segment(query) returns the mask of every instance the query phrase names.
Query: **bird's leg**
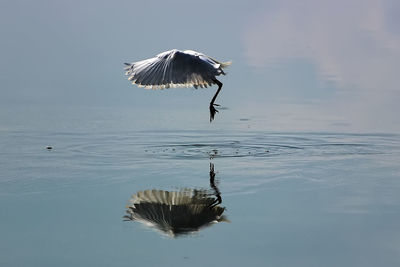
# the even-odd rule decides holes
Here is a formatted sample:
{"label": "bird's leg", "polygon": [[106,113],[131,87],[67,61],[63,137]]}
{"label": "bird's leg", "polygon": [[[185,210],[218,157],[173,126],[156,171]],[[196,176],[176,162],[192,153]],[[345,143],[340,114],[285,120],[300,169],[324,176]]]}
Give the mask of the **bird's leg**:
{"label": "bird's leg", "polygon": [[218,95],[221,89],[223,84],[218,80],[216,79],[212,80],[218,85],[218,88],[210,103],[209,110],[210,108],[210,123],[213,120],[216,113],[216,112],[220,112],[213,106],[219,106],[219,105],[214,103],[216,98]]}
{"label": "bird's leg", "polygon": [[216,198],[210,206],[210,208],[212,208],[217,205],[221,203],[222,203],[222,199],[221,194],[216,184],[215,183],[215,177],[214,164],[210,162],[210,185],[211,187],[214,191]]}

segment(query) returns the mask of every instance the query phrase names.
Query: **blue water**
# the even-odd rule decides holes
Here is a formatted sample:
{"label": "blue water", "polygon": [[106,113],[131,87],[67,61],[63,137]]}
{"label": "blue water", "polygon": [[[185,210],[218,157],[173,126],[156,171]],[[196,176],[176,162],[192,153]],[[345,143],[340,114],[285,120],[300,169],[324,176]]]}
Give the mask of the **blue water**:
{"label": "blue water", "polygon": [[[207,121],[185,127],[180,123],[184,118],[167,126],[162,122],[149,125],[135,117],[132,112],[114,111],[105,109],[53,114],[41,111],[4,114],[0,132],[0,266],[263,266],[399,266],[400,259],[400,136],[393,134],[363,134],[300,132],[271,132],[252,128],[252,118],[225,121],[220,113],[211,126]],[[215,166],[215,185],[220,194],[225,221],[210,224],[188,234],[174,238],[142,222],[124,220],[132,196],[144,190],[159,190],[171,192],[202,190],[215,198],[210,181],[210,162]]]}

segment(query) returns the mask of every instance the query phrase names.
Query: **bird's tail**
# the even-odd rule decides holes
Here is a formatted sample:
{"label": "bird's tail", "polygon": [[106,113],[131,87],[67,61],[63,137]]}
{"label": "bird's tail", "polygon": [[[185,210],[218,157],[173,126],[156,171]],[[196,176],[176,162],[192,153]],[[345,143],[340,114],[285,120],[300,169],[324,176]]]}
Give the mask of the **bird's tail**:
{"label": "bird's tail", "polygon": [[213,58],[210,57],[208,57],[216,63],[221,65],[220,66],[221,68],[225,68],[232,64],[232,61],[222,62],[219,61]]}
{"label": "bird's tail", "polygon": [[220,74],[226,75],[226,74],[223,69],[229,66],[229,64],[230,66],[232,62],[231,61],[225,62],[221,62],[214,60],[218,65],[219,63],[219,68]]}
{"label": "bird's tail", "polygon": [[219,63],[221,66],[221,68],[225,68],[231,65],[232,63],[232,61],[227,61],[229,62],[219,62]]}

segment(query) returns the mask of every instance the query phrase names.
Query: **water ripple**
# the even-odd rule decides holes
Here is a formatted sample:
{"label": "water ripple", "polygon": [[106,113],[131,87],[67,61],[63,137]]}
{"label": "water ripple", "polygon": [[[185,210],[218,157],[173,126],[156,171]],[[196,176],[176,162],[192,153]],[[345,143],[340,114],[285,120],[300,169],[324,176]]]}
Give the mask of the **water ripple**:
{"label": "water ripple", "polygon": [[71,135],[67,133],[61,133],[49,135],[33,135],[23,138],[18,149],[3,146],[4,157],[9,153],[13,154],[23,152],[25,156],[35,155],[40,151],[44,151],[47,145],[51,145],[55,149],[49,153],[56,154],[85,161],[95,162],[106,165],[108,161],[113,164],[119,160],[122,164],[130,164],[134,161],[151,158],[174,159],[234,158],[253,157],[260,158],[294,156],[300,157],[329,156],[344,157],[349,156],[392,153],[400,148],[396,137],[371,135],[319,134],[294,134],[253,132],[229,134],[217,134],[209,132],[132,132],[119,134],[101,134]]}
{"label": "water ripple", "polygon": [[[220,136],[216,135],[202,136],[187,136],[173,135],[166,137],[165,135],[154,143],[147,144],[144,151],[147,156],[159,158],[182,159],[201,159],[207,157],[211,158],[256,157],[269,157],[290,155],[303,156],[335,156],[364,155],[385,153],[384,144],[380,146],[375,142],[368,142],[368,138],[360,140],[364,142],[352,142],[351,138],[346,136],[331,138],[331,136],[317,135],[300,136],[296,135],[264,134],[257,134],[251,135],[247,134],[245,135],[226,135]],[[181,140],[170,143],[170,139]]]}
{"label": "water ripple", "polygon": [[222,142],[224,141],[216,143],[204,143],[200,144],[198,143],[190,144],[192,143],[170,144],[157,146],[157,145],[149,147],[146,151],[156,155],[157,157],[168,158],[173,158],[177,159],[182,158],[189,158],[193,159],[209,157],[210,158],[221,157],[225,158],[234,157],[267,157],[280,154],[287,154],[292,153],[296,150],[303,149],[298,147],[272,144],[255,144],[236,142]]}

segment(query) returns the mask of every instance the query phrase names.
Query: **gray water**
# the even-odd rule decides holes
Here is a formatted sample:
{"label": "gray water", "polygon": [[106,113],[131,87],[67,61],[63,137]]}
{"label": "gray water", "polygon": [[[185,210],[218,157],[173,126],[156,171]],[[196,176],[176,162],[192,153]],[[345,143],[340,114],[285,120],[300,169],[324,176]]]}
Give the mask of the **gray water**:
{"label": "gray water", "polygon": [[[148,1],[122,0],[104,1],[4,0],[0,5],[0,267],[29,266],[197,266],[400,267],[400,92],[399,88],[400,50],[400,1],[390,0],[281,1],[277,0],[260,1],[256,0]],[[215,102],[221,105],[213,123],[209,122],[208,104],[218,88],[198,89],[144,90],[130,84],[124,74],[123,63],[146,59],[171,49],[196,50],[220,61],[232,61],[224,76],[217,76],[224,85]]]}
{"label": "gray water", "polygon": [[[400,164],[400,136],[393,134],[359,134],[304,132],[274,132],[253,130],[253,118],[224,120],[231,112],[223,109],[213,124],[208,124],[206,116],[203,122],[181,125],[182,118],[167,127],[161,122],[149,124],[133,115],[134,111],[105,109],[86,109],[53,113],[36,109],[2,114],[3,123],[0,133],[0,266],[291,266],[398,266],[400,262]],[[208,192],[208,196],[216,198],[216,194],[210,183],[210,162],[215,166],[215,186],[219,192],[225,221],[215,222],[177,237],[173,237],[143,222],[124,220],[132,195],[145,190]]]}

